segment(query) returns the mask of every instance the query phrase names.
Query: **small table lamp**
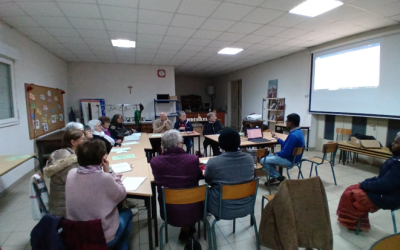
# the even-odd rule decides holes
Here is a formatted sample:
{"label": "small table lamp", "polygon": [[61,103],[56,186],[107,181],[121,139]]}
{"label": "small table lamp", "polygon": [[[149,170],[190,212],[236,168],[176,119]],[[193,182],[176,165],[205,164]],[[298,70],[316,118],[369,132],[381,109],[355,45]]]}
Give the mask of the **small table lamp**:
{"label": "small table lamp", "polygon": [[209,110],[213,110],[214,106],[213,105],[213,101],[215,94],[214,86],[207,86],[207,94],[211,96],[211,109]]}

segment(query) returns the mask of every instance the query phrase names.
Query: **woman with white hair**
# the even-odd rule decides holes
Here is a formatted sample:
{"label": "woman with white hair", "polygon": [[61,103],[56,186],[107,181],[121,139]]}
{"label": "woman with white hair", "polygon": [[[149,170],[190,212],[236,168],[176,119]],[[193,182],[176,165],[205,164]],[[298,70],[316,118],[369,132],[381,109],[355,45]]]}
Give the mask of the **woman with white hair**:
{"label": "woman with white hair", "polygon": [[93,138],[96,139],[102,140],[104,142],[108,153],[112,150],[111,149],[115,144],[115,143],[114,139],[107,135],[102,131],[101,125],[101,121],[99,120],[90,120],[88,123],[88,125],[91,129],[93,132]]}
{"label": "woman with white hair", "polygon": [[74,129],[82,130],[83,132],[84,128],[84,127],[82,123],[74,122],[70,122],[65,126],[65,130]]}
{"label": "woman with white hair", "polygon": [[[154,178],[158,191],[158,200],[161,208],[163,206],[162,193],[161,187],[176,188],[186,188],[198,186],[198,182],[202,177],[202,172],[199,166],[199,160],[196,155],[186,154],[182,147],[183,145],[183,138],[179,131],[173,129],[165,132],[161,139],[161,143],[163,148],[163,154],[153,158],[150,163],[153,172]],[[167,205],[166,208],[168,216],[168,224],[177,227],[181,227],[181,232],[178,238],[182,241],[187,240],[195,231],[194,224],[202,218],[204,208],[202,203],[194,203],[196,204],[184,205]],[[163,209],[160,209],[161,218],[165,219]]]}

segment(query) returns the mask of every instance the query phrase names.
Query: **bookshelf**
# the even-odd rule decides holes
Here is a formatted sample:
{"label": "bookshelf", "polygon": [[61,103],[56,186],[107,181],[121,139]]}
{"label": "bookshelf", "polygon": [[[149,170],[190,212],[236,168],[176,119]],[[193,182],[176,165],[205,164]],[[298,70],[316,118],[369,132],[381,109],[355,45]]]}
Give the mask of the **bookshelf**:
{"label": "bookshelf", "polygon": [[267,114],[268,126],[270,129],[275,127],[275,123],[280,122],[284,123],[285,115],[285,98],[267,98],[268,103],[267,104]]}

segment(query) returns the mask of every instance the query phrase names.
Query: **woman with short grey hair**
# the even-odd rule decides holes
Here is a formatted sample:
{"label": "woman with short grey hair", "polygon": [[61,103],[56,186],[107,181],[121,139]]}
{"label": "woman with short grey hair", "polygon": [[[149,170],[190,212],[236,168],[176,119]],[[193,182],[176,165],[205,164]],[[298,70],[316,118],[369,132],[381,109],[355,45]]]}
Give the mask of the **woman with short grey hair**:
{"label": "woman with short grey hair", "polygon": [[[186,114],[184,111],[180,111],[179,114],[179,116],[175,124],[174,125],[174,129],[178,130],[181,132],[186,132],[193,131],[193,127],[191,123],[186,119]],[[188,153],[189,154],[193,145],[192,139],[187,137],[185,138],[184,139],[184,143],[186,146],[186,153]]]}
{"label": "woman with short grey hair", "polygon": [[[170,188],[182,188],[197,187],[200,179],[202,179],[202,172],[199,166],[199,158],[195,155],[188,154],[182,149],[183,139],[179,131],[174,129],[165,132],[161,139],[161,143],[163,148],[163,152],[161,155],[152,158],[150,163],[154,177],[154,181],[157,187],[158,193],[158,199],[160,207],[163,207],[162,192],[161,188],[162,186]],[[203,214],[203,205],[200,201],[200,203],[185,205],[166,205],[166,209],[168,214],[168,224],[177,227],[181,227],[181,232],[179,236],[179,240],[184,241],[194,234],[195,230],[194,224],[202,218]],[[164,219],[164,209],[160,209],[161,218]]]}
{"label": "woman with short grey hair", "polygon": [[94,139],[98,139],[104,142],[108,153],[112,150],[111,149],[115,144],[115,143],[114,139],[107,135],[102,131],[101,125],[101,121],[99,120],[90,120],[88,123],[88,125],[91,129],[93,132],[93,137]]}
{"label": "woman with short grey hair", "polygon": [[65,130],[74,129],[82,130],[83,132],[84,128],[84,127],[82,123],[74,122],[70,122],[65,126]]}

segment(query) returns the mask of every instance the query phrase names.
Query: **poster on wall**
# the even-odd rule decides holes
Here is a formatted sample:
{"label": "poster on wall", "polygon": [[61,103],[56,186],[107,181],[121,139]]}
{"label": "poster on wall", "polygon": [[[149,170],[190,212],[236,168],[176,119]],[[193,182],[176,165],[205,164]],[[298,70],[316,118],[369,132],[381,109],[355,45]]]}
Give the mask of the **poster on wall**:
{"label": "poster on wall", "polygon": [[[104,116],[106,115],[105,108],[105,100],[103,99],[81,99],[80,102],[81,113],[83,118],[82,122],[86,123],[90,120],[94,119],[98,119],[99,117]],[[90,105],[87,104],[91,103],[90,104]],[[89,109],[90,106],[90,111]]]}
{"label": "poster on wall", "polygon": [[277,89],[278,79],[273,79],[275,80],[270,80],[268,83],[267,99],[268,98],[277,98]]}

